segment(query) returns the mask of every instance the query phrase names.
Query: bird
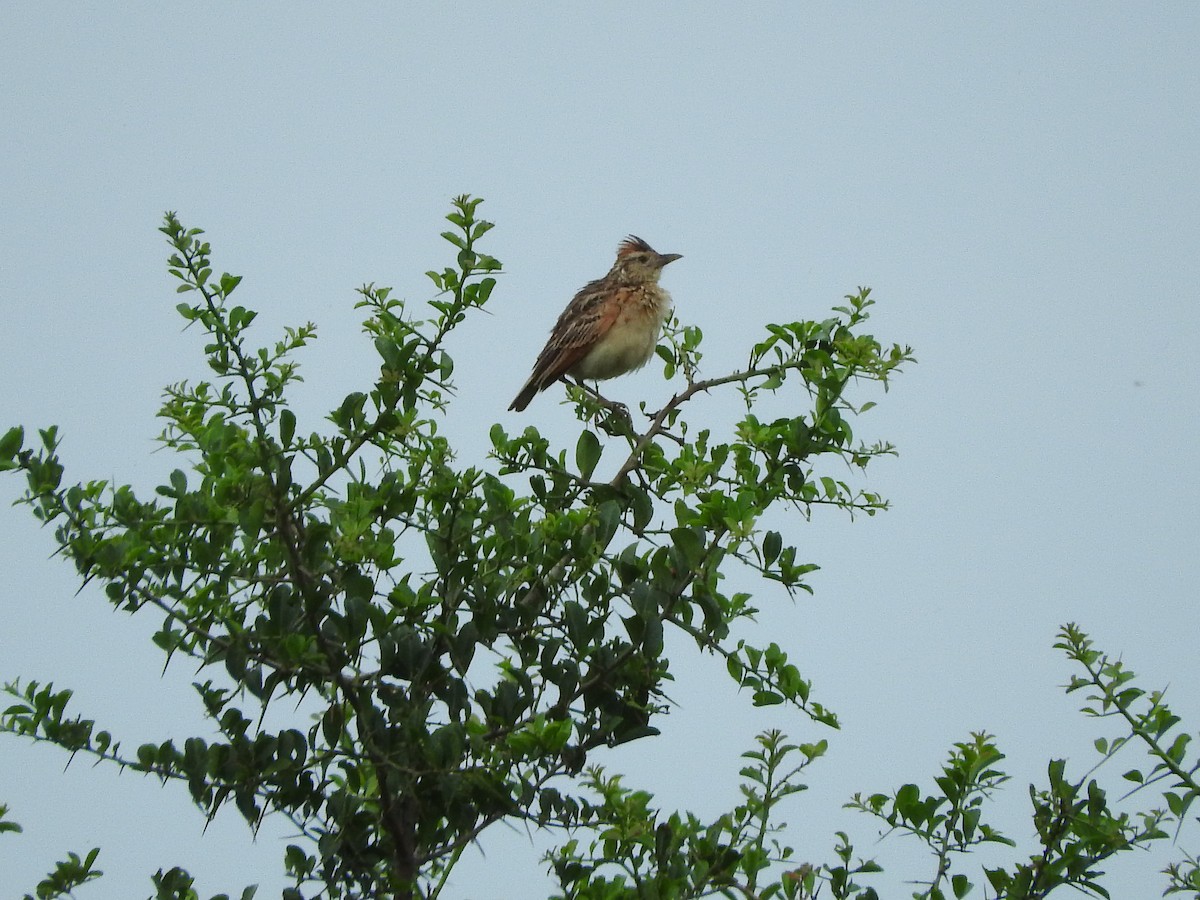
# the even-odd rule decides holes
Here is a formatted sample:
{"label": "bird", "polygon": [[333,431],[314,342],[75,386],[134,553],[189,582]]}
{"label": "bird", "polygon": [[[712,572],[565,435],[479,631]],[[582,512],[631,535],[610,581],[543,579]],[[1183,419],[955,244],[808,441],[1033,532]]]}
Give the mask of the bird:
{"label": "bird", "polygon": [[575,295],[560,315],[527,380],[509,407],[510,411],[523,411],[536,394],[568,375],[577,379],[604,380],[628,373],[644,366],[653,355],[663,327],[671,311],[671,295],[658,284],[663,267],[683,257],[679,253],[660,254],[640,237],[630,235],[619,244],[614,265],[604,277],[590,282]]}

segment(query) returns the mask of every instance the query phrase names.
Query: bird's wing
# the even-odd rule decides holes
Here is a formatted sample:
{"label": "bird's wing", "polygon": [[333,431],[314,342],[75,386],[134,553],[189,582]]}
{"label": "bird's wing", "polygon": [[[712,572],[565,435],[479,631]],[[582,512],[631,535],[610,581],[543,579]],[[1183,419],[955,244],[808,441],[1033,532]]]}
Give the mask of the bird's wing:
{"label": "bird's wing", "polygon": [[545,346],[537,359],[528,383],[537,385],[539,391],[564,375],[589,352],[614,325],[622,309],[622,289],[614,289],[600,280],[589,284],[576,295],[560,315]]}

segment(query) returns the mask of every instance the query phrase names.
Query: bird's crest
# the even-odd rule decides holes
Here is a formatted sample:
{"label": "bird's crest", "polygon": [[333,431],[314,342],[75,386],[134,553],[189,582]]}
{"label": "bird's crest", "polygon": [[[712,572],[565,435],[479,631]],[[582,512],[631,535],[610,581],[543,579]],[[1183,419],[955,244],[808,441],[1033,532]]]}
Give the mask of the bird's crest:
{"label": "bird's crest", "polygon": [[622,258],[632,253],[648,251],[652,253],[655,252],[646,241],[634,235],[629,235],[622,241],[618,247],[617,252],[618,259]]}

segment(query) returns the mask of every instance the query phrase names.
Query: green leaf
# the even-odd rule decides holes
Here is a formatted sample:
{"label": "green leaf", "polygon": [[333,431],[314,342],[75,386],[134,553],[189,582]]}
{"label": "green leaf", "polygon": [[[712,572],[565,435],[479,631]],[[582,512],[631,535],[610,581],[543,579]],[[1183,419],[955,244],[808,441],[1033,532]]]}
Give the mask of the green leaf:
{"label": "green leaf", "polygon": [[701,563],[704,557],[705,551],[704,539],[701,530],[695,527],[678,527],[671,530],[671,539],[678,556],[678,563],[684,571],[692,569]]}
{"label": "green leaf", "polygon": [[910,783],[902,786],[897,792],[894,804],[897,813],[907,820],[913,818],[913,811],[920,803],[920,791],[918,786]]}
{"label": "green leaf", "polygon": [[596,535],[596,540],[600,547],[606,547],[616,532],[620,524],[621,512],[620,505],[614,500],[608,500],[600,504],[597,510],[599,520]]}
{"label": "green leaf", "polygon": [[9,429],[0,439],[0,463],[11,462],[20,450],[23,444],[24,431],[22,427],[18,426]]}
{"label": "green leaf", "polygon": [[633,529],[635,533],[640,534],[649,524],[653,516],[654,508],[653,500],[647,492],[632,486],[627,486],[626,490],[631,494],[631,506],[634,518]]}
{"label": "green leaf", "polygon": [[576,463],[582,479],[589,479],[602,454],[602,447],[596,435],[589,430],[585,429],[581,433],[577,442],[576,451]]}
{"label": "green leaf", "polygon": [[764,566],[769,566],[779,557],[782,547],[782,538],[778,531],[769,531],[764,535],[762,552]]}
{"label": "green leaf", "polygon": [[295,432],[296,422],[295,414],[289,409],[284,408],[280,414],[280,437],[281,445],[286,448],[290,446]]}
{"label": "green leaf", "polygon": [[384,368],[394,373],[399,373],[405,370],[413,348],[411,344],[401,344],[393,339],[380,336],[374,341],[376,349],[383,361]]}
{"label": "green leaf", "polygon": [[1004,891],[1012,881],[1011,877],[1006,870],[998,868],[985,868],[984,871],[987,878],[993,889],[1000,893]]}
{"label": "green leaf", "polygon": [[242,276],[234,276],[224,272],[220,277],[220,291],[225,297],[233,292],[242,280]]}

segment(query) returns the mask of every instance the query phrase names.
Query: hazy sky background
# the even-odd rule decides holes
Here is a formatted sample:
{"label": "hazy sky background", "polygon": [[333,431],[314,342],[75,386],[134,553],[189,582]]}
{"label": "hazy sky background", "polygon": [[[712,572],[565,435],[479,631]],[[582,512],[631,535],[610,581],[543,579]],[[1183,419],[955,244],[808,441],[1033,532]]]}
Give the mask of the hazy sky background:
{"label": "hazy sky background", "polygon": [[[738,367],[767,322],[823,317],[847,293],[868,284],[880,302],[870,329],[883,340],[911,344],[919,359],[857,430],[898,444],[900,457],[873,466],[865,484],[894,501],[891,513],[850,523],[832,514],[789,522],[807,560],[823,565],[808,601],[762,593],[760,642],[778,639],[844,725],[834,734],[784,710],[748,711],[715,661],[682,654],[664,737],[610,755],[605,764],[656,792],[660,804],[714,815],[736,803],[737,756],[765,726],[832,746],[786,814],[800,859],[829,860],[837,828],[889,869],[877,884],[885,896],[907,896],[932,865],[898,837],[877,844],[873,821],[840,808],[852,793],[930,782],[952,745],[976,729],[996,733],[1014,779],[991,808],[995,822],[1031,851],[1027,784],[1044,784],[1047,760],[1066,755],[1076,777],[1091,766],[1101,724],[1084,719],[1060,689],[1072,670],[1052,645],[1058,625],[1074,620],[1168,695],[1195,731],[1200,718],[1197,648],[1200,276],[1200,7],[1194,3],[760,4],[151,4],[5,4],[0,12],[0,426],[60,424],[69,479],[129,481],[147,492],[178,463],[155,445],[161,387],[205,372],[196,331],[182,332],[159,219],[166,208],[209,233],[218,269],[245,275],[237,300],[261,311],[256,338],[270,344],[286,324],[317,323],[321,339],[301,357],[307,381],[297,396],[302,430],[372,379],[379,364],[354,310],[354,287],[373,280],[417,302],[432,294],[423,272],[453,260],[439,234],[452,195],[476,193],[495,228],[485,246],[507,269],[489,308],[454,336],[460,398],[446,426],[466,463],[483,459],[490,423],[537,427],[573,447],[576,423],[553,389],[520,415],[505,412],[564,302],[608,267],[617,242],[630,231],[683,258],[664,275],[682,319],[705,330],[704,375]],[[106,877],[80,897],[146,897],[156,867],[189,867],[203,897],[261,882],[261,897],[278,896],[282,826],[268,824],[252,846],[237,815],[222,816],[207,830],[182,791],[66,759],[58,750],[0,739],[0,797],[26,832],[0,837],[0,894],[27,892],[58,857],[99,845]],[[185,665],[167,670],[147,638],[160,621],[120,615],[51,553],[52,538],[20,507],[0,515],[0,678],[52,679],[128,747],[204,729]],[[541,868],[522,833],[496,831],[454,880],[451,897],[484,900],[546,895]],[[1113,897],[1158,896],[1169,853],[1118,860]],[[673,390],[656,365],[608,386],[614,399],[660,404]],[[696,402],[692,415],[729,417],[733,393]],[[1105,774],[1111,786],[1142,758],[1129,754]],[[0,478],[0,502],[17,498],[24,483]],[[1200,849],[1194,828],[1178,848]]]}

